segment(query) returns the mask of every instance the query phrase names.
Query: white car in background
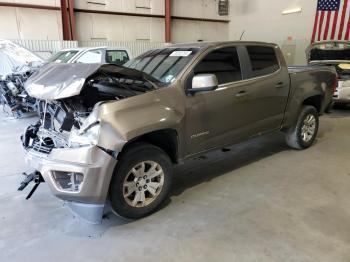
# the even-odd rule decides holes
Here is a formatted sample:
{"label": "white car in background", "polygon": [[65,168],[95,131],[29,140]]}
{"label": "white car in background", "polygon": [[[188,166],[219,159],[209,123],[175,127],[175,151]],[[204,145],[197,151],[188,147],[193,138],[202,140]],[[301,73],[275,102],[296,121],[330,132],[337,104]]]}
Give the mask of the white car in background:
{"label": "white car in background", "polygon": [[60,51],[47,60],[48,63],[92,63],[111,64],[122,65],[131,59],[131,54],[127,49],[121,48],[97,47],[92,48],[79,48],[65,49]]}
{"label": "white car in background", "polygon": [[309,65],[321,65],[334,66],[338,74],[338,86],[335,91],[333,99],[336,104],[350,104],[350,41],[323,41],[312,44],[306,51]]}

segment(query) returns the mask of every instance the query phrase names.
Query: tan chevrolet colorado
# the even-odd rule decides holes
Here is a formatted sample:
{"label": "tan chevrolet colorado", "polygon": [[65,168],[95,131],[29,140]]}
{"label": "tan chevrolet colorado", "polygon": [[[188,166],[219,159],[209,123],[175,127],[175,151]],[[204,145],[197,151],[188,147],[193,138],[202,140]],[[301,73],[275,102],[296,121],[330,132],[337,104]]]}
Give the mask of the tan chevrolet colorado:
{"label": "tan chevrolet colorado", "polygon": [[107,202],[118,215],[128,218],[141,218],[157,210],[168,196],[172,180],[172,166],[204,152],[225,147],[248,139],[278,130],[285,132],[287,144],[294,148],[303,149],[310,147],[314,141],[318,131],[319,117],[332,102],[333,92],[337,84],[337,77],[334,69],[326,67],[298,67],[288,68],[278,46],[274,44],[251,42],[221,42],[209,43],[180,44],[149,51],[130,61],[124,66],[91,64],[47,65],[29,79],[26,84],[26,91],[32,96],[40,100],[40,120],[28,128],[22,138],[26,154],[25,160],[35,171],[26,177],[21,186],[21,191],[33,179],[37,185],[44,180],[57,197],[67,202],[73,210],[91,222],[100,222]]}

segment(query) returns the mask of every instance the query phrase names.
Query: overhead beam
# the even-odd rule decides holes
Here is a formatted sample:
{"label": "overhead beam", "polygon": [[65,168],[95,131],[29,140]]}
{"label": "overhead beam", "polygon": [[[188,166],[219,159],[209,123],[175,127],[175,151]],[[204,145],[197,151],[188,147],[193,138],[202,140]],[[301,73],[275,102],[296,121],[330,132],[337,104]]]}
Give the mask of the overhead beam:
{"label": "overhead beam", "polygon": [[5,7],[11,7],[28,8],[35,9],[48,10],[52,10],[59,11],[60,9],[60,7],[51,6],[41,5],[30,4],[14,3],[0,2],[0,6]]}
{"label": "overhead beam", "polygon": [[146,14],[138,13],[120,12],[112,11],[100,10],[82,9],[78,8],[74,8],[74,12],[83,13],[103,14],[112,15],[132,16],[141,17],[160,18],[164,18],[164,15]]}

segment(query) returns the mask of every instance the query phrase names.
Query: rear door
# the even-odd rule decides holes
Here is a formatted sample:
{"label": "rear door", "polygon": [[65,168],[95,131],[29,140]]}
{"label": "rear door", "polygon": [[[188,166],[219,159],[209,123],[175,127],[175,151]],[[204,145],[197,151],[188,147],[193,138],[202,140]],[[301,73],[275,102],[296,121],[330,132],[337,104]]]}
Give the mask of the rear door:
{"label": "rear door", "polygon": [[283,56],[280,50],[277,46],[257,45],[248,45],[243,49],[244,55],[244,61],[247,72],[244,85],[246,88],[248,98],[246,102],[247,109],[251,112],[249,115],[249,133],[253,136],[257,134],[268,132],[277,129],[279,129],[283,120],[284,113],[288,98],[290,86],[290,81],[288,69],[282,57]]}

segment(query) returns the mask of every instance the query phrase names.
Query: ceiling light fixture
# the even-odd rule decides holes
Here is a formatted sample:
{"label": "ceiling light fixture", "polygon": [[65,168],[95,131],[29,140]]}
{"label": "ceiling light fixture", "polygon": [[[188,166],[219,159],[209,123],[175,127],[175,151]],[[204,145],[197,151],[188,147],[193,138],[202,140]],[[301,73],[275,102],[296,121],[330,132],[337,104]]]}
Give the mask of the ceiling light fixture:
{"label": "ceiling light fixture", "polygon": [[300,13],[302,12],[302,8],[300,7],[295,8],[289,9],[282,11],[282,15],[294,14],[295,13]]}

